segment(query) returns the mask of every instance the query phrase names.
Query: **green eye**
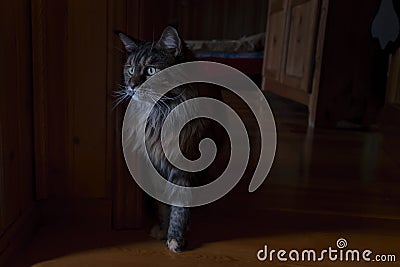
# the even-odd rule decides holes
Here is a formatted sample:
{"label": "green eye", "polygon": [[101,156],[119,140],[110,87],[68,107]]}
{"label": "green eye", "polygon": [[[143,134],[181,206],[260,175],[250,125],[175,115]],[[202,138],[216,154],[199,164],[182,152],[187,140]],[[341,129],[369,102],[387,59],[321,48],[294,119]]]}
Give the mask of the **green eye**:
{"label": "green eye", "polygon": [[156,72],[156,68],[152,67],[147,67],[146,70],[146,75],[151,76],[155,74]]}
{"label": "green eye", "polygon": [[133,67],[129,67],[128,69],[128,73],[130,76],[134,76],[133,75],[135,71],[135,68]]}

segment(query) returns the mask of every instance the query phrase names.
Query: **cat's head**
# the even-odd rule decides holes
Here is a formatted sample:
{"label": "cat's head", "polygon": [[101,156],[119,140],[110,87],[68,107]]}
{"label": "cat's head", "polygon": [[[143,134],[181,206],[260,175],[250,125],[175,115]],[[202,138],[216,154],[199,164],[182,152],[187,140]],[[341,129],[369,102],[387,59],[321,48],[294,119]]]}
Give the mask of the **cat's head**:
{"label": "cat's head", "polygon": [[168,26],[164,30],[159,40],[154,42],[148,41],[143,41],[132,38],[120,32],[119,36],[124,45],[128,55],[124,68],[125,90],[128,95],[133,96],[138,87],[144,83],[149,78],[161,70],[162,70],[185,60],[182,49],[182,42],[176,30],[172,27]]}

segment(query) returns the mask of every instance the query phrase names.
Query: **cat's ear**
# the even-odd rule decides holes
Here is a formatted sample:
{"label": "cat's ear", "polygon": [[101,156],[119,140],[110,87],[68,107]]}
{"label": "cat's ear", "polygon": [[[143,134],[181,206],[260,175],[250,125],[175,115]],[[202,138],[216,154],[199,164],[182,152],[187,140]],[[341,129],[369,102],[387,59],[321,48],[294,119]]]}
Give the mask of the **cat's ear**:
{"label": "cat's ear", "polygon": [[126,50],[129,52],[131,52],[137,48],[137,46],[138,40],[135,39],[128,36],[121,32],[116,32],[120,38],[120,39],[124,45]]}
{"label": "cat's ear", "polygon": [[167,26],[164,30],[162,34],[160,39],[157,44],[158,46],[163,48],[169,50],[176,56],[181,52],[181,40],[176,29],[170,26]]}

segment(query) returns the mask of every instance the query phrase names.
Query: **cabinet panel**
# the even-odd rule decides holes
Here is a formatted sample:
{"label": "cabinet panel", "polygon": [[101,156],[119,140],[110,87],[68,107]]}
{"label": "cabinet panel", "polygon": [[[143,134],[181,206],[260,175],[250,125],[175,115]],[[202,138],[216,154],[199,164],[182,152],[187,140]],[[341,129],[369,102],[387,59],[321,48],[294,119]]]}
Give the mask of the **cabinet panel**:
{"label": "cabinet panel", "polygon": [[310,86],[312,66],[315,43],[318,0],[309,0],[295,1],[289,1],[288,10],[289,13],[287,17],[288,33],[286,57],[282,75],[282,81],[285,85],[308,92],[310,91],[311,86]]}
{"label": "cabinet panel", "polygon": [[388,75],[388,79],[386,95],[386,103],[390,105],[395,105],[399,107],[400,107],[400,49],[396,49],[398,50],[391,56],[389,71]]}
{"label": "cabinet panel", "polygon": [[268,18],[267,33],[266,48],[265,53],[264,76],[270,79],[277,80],[281,79],[279,78],[282,62],[283,47],[284,41],[284,33],[286,17],[286,10],[287,0],[278,0],[272,1],[270,3]]}

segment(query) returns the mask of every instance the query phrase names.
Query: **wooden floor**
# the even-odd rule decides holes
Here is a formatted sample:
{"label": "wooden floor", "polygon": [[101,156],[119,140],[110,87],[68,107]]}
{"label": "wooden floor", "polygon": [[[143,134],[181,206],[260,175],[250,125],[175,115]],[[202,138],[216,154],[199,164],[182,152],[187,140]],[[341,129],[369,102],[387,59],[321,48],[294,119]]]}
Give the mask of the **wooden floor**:
{"label": "wooden floor", "polygon": [[[385,152],[385,138],[379,131],[359,132],[336,130],[308,130],[306,126],[306,113],[303,107],[269,95],[277,122],[278,144],[276,159],[267,180],[255,193],[247,193],[249,178],[257,158],[253,158],[245,178],[224,198],[209,205],[193,209],[188,251],[180,254],[175,254],[168,251],[163,244],[148,237],[147,232],[151,225],[146,222],[142,230],[112,231],[110,225],[111,204],[109,200],[80,200],[43,202],[40,206],[43,214],[43,223],[30,243],[11,260],[7,267],[33,266],[37,267],[126,266],[400,266],[400,160]],[[348,244],[347,249],[371,250],[374,254],[393,254],[397,256],[397,263],[357,262],[331,262],[327,259],[321,262],[279,262],[279,260],[259,262],[256,253],[266,245],[274,250],[309,249],[320,251],[329,247],[336,248],[336,241],[340,238],[345,238]],[[254,129],[255,125],[249,122],[249,130]]]}

